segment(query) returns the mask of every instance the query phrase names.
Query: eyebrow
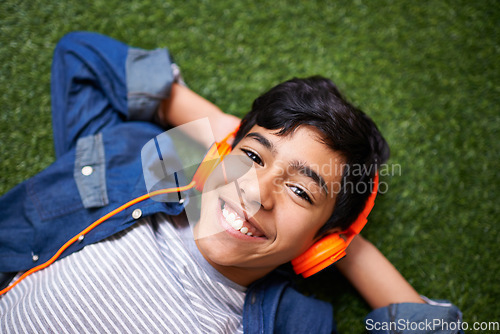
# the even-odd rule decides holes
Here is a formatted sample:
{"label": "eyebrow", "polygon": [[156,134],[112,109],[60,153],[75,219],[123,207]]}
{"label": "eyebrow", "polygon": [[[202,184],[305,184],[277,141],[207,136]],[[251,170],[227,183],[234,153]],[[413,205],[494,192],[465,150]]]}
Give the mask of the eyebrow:
{"label": "eyebrow", "polygon": [[306,163],[302,161],[295,160],[290,163],[290,167],[291,167],[300,173],[310,178],[316,183],[317,183],[320,188],[324,190],[327,196],[328,194],[328,190],[326,186],[326,183],[322,176],[317,173],[309,167]]}
{"label": "eyebrow", "polygon": [[276,149],[273,143],[266,138],[261,134],[256,132],[250,132],[252,133],[248,133],[246,137],[250,137],[256,140],[270,151],[274,156],[276,153]]}
{"label": "eyebrow", "polygon": [[[302,174],[310,178],[328,195],[328,190],[324,178],[317,173],[309,167],[306,163],[302,161],[295,160],[290,163],[290,167]],[[273,143],[266,138],[262,134],[255,132],[251,132],[246,135],[246,137],[250,137],[256,140],[266,148],[274,155],[276,154],[276,149]]]}

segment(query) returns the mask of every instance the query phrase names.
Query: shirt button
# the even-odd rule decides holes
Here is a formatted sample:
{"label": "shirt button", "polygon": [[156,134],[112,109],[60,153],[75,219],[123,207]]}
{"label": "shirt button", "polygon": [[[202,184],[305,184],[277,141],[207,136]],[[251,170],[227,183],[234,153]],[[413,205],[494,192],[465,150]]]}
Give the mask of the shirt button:
{"label": "shirt button", "polygon": [[80,243],[84,240],[85,236],[83,234],[78,237],[78,242],[80,242]]}
{"label": "shirt button", "polygon": [[92,174],[93,173],[93,169],[92,166],[84,166],[81,170],[81,172],[84,176],[88,176]]}
{"label": "shirt button", "polygon": [[135,219],[139,219],[142,215],[142,210],[140,209],[135,209],[132,213],[132,217]]}
{"label": "shirt button", "polygon": [[39,260],[39,256],[35,254],[32,256],[32,258],[33,262],[37,262]]}

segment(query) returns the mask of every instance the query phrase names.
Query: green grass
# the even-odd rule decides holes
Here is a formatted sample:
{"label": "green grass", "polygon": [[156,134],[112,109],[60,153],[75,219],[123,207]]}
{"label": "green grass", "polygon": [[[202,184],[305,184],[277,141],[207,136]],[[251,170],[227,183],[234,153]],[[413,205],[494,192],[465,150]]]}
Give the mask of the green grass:
{"label": "green grass", "polygon": [[[52,51],[59,38],[73,29],[97,31],[142,48],[168,47],[180,65],[190,87],[228,112],[241,116],[248,110],[253,98],[268,88],[290,77],[320,74],[332,78],[350,99],[373,117],[391,145],[392,155],[389,163],[401,165],[401,174],[383,177],[390,190],[379,198],[364,235],[380,248],[419,292],[433,298],[447,298],[459,306],[467,322],[500,320],[499,220],[500,206],[495,204],[500,195],[499,28],[500,6],[497,1],[305,1],[220,1],[168,1],[160,0],[120,1],[115,0],[77,1],[3,0],[0,4],[0,148],[0,194],[46,167],[54,160],[50,111],[50,67]],[[315,286],[308,289],[334,302],[339,329],[346,333],[363,332],[363,317],[370,309],[344,281],[323,276],[312,280]]]}

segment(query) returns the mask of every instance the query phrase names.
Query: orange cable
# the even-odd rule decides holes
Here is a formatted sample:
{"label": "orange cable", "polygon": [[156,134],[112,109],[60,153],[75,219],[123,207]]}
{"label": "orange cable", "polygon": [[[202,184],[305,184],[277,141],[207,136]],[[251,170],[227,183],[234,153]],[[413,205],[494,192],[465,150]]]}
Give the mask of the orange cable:
{"label": "orange cable", "polygon": [[[82,231],[69,240],[54,254],[52,258],[45,262],[28,270],[15,281],[7,287],[0,291],[0,296],[7,292],[25,278],[33,273],[43,269],[47,267],[57,260],[62,253],[70,246],[78,240],[80,236],[84,235],[106,220],[129,207],[151,197],[168,193],[185,191],[193,188],[197,183],[193,180],[188,185],[181,187],[162,189],[140,196],[126,203],[97,220]],[[221,143],[216,143],[215,148],[218,153],[220,144],[226,143],[228,139],[235,135],[239,127],[226,136]],[[224,155],[228,153],[223,150]]]}
{"label": "orange cable", "polygon": [[155,196],[175,192],[180,192],[188,190],[194,187],[196,183],[193,181],[185,186],[172,188],[160,189],[136,198],[124,204],[100,218],[69,240],[47,261],[28,270],[15,281],[7,287],[0,291],[0,296],[6,293],[25,278],[33,273],[43,269],[47,267],[57,260],[62,253],[70,246],[78,240],[80,236],[85,235],[97,226],[108,219],[131,206],[147,199]]}

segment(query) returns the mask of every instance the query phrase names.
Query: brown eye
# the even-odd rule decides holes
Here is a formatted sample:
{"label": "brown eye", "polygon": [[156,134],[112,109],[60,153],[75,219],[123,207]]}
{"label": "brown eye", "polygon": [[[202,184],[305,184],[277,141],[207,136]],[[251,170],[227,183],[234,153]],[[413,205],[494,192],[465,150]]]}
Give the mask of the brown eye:
{"label": "brown eye", "polygon": [[301,188],[294,185],[289,185],[290,190],[297,196],[302,199],[305,200],[311,204],[312,204],[312,201],[307,193]]}
{"label": "brown eye", "polygon": [[255,153],[249,150],[245,149],[241,149],[251,160],[261,166],[263,166],[263,163],[260,157]]}

